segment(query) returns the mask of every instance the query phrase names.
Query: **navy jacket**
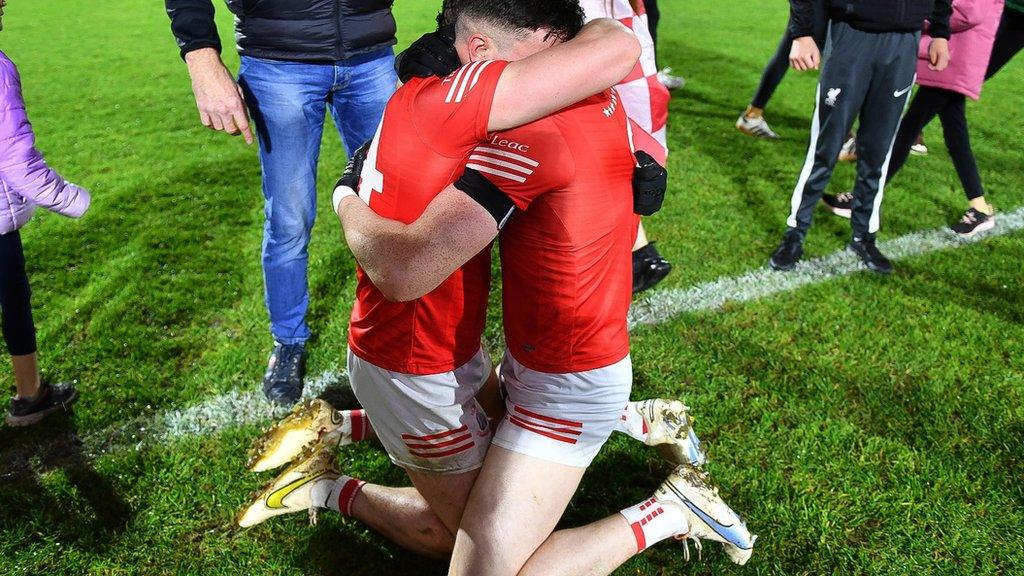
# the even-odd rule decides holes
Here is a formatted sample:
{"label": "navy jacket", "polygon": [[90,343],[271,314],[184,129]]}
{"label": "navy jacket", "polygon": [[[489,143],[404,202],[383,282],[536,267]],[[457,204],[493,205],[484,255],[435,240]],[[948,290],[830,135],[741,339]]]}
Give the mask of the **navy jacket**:
{"label": "navy jacket", "polygon": [[814,29],[814,3],[825,3],[830,20],[844,22],[856,29],[868,32],[913,32],[922,31],[925,19],[930,22],[929,33],[934,38],[950,38],[949,20],[952,13],[952,0],[791,0],[791,21],[790,32],[793,37],[811,36]]}
{"label": "navy jacket", "polygon": [[[240,54],[264,58],[301,61],[336,61],[395,45],[396,24],[391,12],[392,0],[224,0],[235,17],[236,43]],[[199,48],[211,47],[221,51],[221,43],[215,26],[213,0],[165,0],[166,9],[182,55]]]}

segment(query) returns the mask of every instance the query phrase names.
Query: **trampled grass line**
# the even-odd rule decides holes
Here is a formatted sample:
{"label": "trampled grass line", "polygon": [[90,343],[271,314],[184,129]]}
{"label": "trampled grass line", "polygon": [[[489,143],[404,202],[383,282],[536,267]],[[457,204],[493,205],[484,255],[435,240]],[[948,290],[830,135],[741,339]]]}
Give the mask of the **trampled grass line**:
{"label": "trampled grass line", "polygon": [[[763,268],[739,276],[722,278],[688,288],[657,291],[634,304],[630,312],[630,327],[661,324],[680,314],[716,310],[728,302],[742,303],[848,275],[864,269],[854,255],[844,250],[825,257],[801,262],[795,271],[782,273]],[[181,437],[210,435],[227,428],[266,423],[276,414],[259,389],[231,391],[190,407],[167,411],[85,435],[83,439],[89,452],[95,455],[123,448],[140,447],[146,443],[161,442]],[[916,232],[880,243],[881,250],[895,260],[906,259],[945,249],[953,249],[983,239],[1007,234],[1024,229],[1024,207],[1014,211],[999,214],[996,229],[969,240],[961,239],[947,229]],[[330,387],[347,385],[347,372],[330,370],[308,380],[303,397],[316,397]]]}
{"label": "trampled grass line", "polygon": [[[629,319],[631,329],[639,325],[657,325],[681,314],[718,309],[728,302],[746,302],[851,274],[865,269],[851,252],[843,250],[825,257],[803,261],[791,272],[778,272],[765,267],[739,276],[722,278],[691,287],[656,291],[631,307]],[[995,229],[968,239],[961,238],[947,228],[910,233],[878,244],[881,251],[892,259],[899,260],[923,255],[940,250],[955,248],[987,238],[1008,234],[1024,228],[1024,207],[1010,212],[997,214],[997,225]]]}

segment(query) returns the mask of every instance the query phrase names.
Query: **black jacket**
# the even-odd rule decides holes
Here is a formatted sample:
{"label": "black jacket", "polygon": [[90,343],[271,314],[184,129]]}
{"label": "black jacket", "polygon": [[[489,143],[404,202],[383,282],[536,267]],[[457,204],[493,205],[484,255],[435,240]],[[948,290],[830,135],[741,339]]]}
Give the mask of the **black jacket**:
{"label": "black jacket", "polygon": [[914,32],[921,31],[925,20],[930,21],[929,34],[935,38],[950,38],[949,20],[952,13],[952,0],[791,0],[791,20],[790,33],[794,38],[812,35],[814,28],[814,3],[825,3],[828,8],[827,12],[831,20],[844,22],[856,29],[869,32]]}
{"label": "black jacket", "polygon": [[[237,46],[240,54],[271,59],[306,61],[338,61],[395,44],[396,23],[391,13],[392,0],[225,0],[228,7],[234,14]],[[220,51],[221,43],[215,26],[213,0],[165,0],[166,9],[182,55],[197,48],[212,47]]]}

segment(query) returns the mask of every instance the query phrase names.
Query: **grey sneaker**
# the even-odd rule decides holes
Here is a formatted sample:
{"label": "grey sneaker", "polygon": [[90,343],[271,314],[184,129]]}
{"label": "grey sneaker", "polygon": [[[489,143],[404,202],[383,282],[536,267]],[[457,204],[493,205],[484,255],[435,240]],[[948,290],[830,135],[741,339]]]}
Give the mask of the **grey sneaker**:
{"label": "grey sneaker", "polygon": [[25,398],[11,398],[5,421],[9,426],[20,427],[32,425],[38,422],[48,415],[58,411],[66,411],[77,399],[77,391],[71,383],[63,382],[52,385],[44,381],[37,396],[31,399]]}
{"label": "grey sneaker", "polygon": [[674,90],[681,89],[685,84],[685,79],[680,76],[671,74],[673,68],[666,67],[657,72],[657,79],[669,90]]}
{"label": "grey sneaker", "polygon": [[738,118],[736,124],[736,128],[741,131],[755,138],[778,139],[779,135],[770,128],[763,116],[753,118],[747,117],[745,113]]}

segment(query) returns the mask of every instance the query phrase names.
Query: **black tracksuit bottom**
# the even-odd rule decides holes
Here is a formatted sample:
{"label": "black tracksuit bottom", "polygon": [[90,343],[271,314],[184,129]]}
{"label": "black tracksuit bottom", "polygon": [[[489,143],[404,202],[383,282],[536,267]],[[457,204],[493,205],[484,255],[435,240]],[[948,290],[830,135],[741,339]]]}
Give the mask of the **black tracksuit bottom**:
{"label": "black tracksuit bottom", "polygon": [[[775,53],[767,64],[762,74],[761,81],[751,102],[751,106],[761,109],[765,108],[790,67],[789,57],[792,46],[793,38],[789,32],[791,22],[789,22]],[[828,21],[824,12],[825,8],[822,2],[815,2],[815,29],[812,34],[820,50],[824,50],[824,45],[828,28]]]}
{"label": "black tracksuit bottom", "polygon": [[0,236],[0,312],[2,312],[2,333],[10,355],[17,356],[31,354],[36,352],[35,332],[30,301],[30,290],[25,268],[25,262],[22,244],[19,232],[15,231]]}
{"label": "black tracksuit bottom", "polygon": [[993,76],[1018,53],[1024,48],[1024,13],[1008,8],[1003,13],[994,43],[992,55],[986,74],[986,80]]}
{"label": "black tracksuit bottom", "polygon": [[984,191],[970,142],[966,113],[966,97],[962,94],[945,89],[923,86],[916,93],[901,123],[893,149],[887,176],[890,181],[904,164],[917,137],[931,120],[938,116],[942,124],[945,143],[969,201],[984,195]]}
{"label": "black tracksuit bottom", "polygon": [[872,33],[857,30],[842,22],[833,22],[829,31],[830,52],[824,63],[818,86],[816,106],[812,123],[810,146],[792,198],[787,235],[797,235],[802,241],[811,224],[813,211],[830,179],[842,145],[855,120],[861,117],[857,136],[857,176],[853,191],[851,225],[854,239],[872,238],[879,228],[880,207],[889,159],[901,116],[914,84],[920,33],[896,32]]}

